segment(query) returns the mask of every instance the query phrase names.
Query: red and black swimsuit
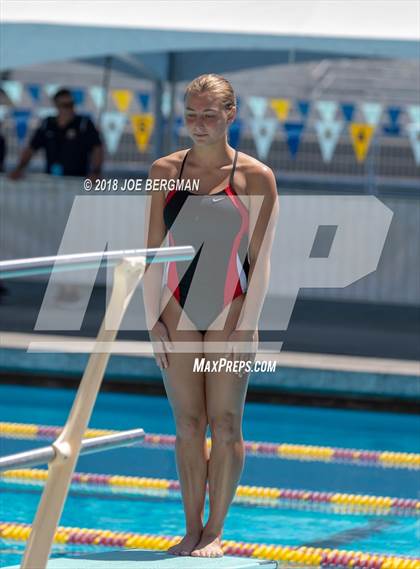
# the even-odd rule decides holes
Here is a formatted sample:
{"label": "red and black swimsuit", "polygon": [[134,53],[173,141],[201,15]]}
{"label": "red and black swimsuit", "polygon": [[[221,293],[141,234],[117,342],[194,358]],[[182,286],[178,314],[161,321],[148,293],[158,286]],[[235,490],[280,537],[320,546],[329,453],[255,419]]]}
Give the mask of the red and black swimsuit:
{"label": "red and black swimsuit", "polygon": [[[232,300],[246,291],[248,282],[249,264],[247,253],[248,248],[249,212],[234,190],[232,183],[237,159],[236,150],[228,186],[222,191],[206,195],[179,189],[174,189],[167,195],[164,210],[164,220],[168,233],[168,245],[172,246],[193,245],[196,251],[193,261],[168,262],[167,279],[166,284],[197,329],[204,333],[222,311]],[[184,157],[178,178],[180,179],[189,150]]]}

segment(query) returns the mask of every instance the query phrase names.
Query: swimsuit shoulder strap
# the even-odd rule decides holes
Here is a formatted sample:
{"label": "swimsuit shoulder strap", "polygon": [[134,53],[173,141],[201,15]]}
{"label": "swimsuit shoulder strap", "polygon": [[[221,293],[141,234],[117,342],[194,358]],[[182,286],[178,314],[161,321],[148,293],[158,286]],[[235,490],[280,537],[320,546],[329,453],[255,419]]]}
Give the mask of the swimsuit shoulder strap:
{"label": "swimsuit shoulder strap", "polygon": [[178,181],[180,179],[183,171],[187,156],[188,156],[190,150],[187,150],[187,151],[184,156],[179,173],[178,177]]}
{"label": "swimsuit shoulder strap", "polygon": [[233,179],[236,166],[237,158],[238,154],[238,150],[236,148],[235,152],[232,168],[229,180],[229,184],[232,188],[233,190]]}

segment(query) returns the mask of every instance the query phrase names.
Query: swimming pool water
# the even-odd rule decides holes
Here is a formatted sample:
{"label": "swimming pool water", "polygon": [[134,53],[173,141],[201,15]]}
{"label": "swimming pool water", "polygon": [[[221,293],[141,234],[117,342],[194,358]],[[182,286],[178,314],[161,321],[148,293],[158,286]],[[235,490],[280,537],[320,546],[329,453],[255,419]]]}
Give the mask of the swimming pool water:
{"label": "swimming pool water", "polygon": [[[420,417],[415,415],[406,415],[397,413],[364,411],[255,403],[246,403],[244,414],[243,435],[246,440],[307,444],[407,452],[420,452]],[[94,428],[123,429],[141,427],[147,432],[174,434],[174,425],[170,407],[166,398],[133,394],[103,392],[98,395],[97,403],[89,426]],[[0,385],[0,417],[3,421],[58,425],[64,424],[69,412],[76,392],[71,389],[52,389],[6,385]]]}
{"label": "swimming pool water", "polygon": [[[344,514],[331,511],[309,511],[287,507],[273,508],[233,504],[226,519],[224,538],[242,541],[296,545],[301,544],[352,550],[409,555],[420,555],[418,518],[387,515]],[[244,418],[244,439],[251,440],[312,444],[380,450],[420,452],[420,420],[417,416],[387,413],[270,405],[247,403]],[[417,499],[415,480],[419,473],[388,469],[247,457],[242,484],[327,490],[337,486],[342,491],[366,492],[393,495],[400,489]],[[80,492],[75,486],[69,496],[59,525],[167,535],[182,535],[185,528],[181,500],[115,493]],[[166,398],[104,392],[100,394],[90,426],[98,428],[127,429],[141,426],[147,432],[175,434],[170,407]],[[75,392],[67,389],[51,389],[1,385],[0,390],[0,416],[2,421],[59,425],[66,421]],[[132,447],[81,457],[76,471],[114,473],[176,478],[173,449],[144,449]],[[0,520],[31,523],[41,494],[40,487],[0,482]],[[18,563],[23,552],[24,543],[0,542],[1,566]],[[44,442],[1,439],[1,455],[36,446],[44,446]],[[62,546],[54,546],[53,552],[62,553]]]}
{"label": "swimming pool water", "polygon": [[[325,511],[313,511],[297,510],[285,507],[277,509],[233,504],[225,524],[224,538],[238,541],[296,545],[309,545],[353,550],[410,555],[420,555],[419,530],[418,518],[412,517],[383,516],[362,514],[341,514]],[[59,525],[166,535],[181,535],[185,528],[181,501],[142,496],[103,495],[82,493],[74,489],[69,496]],[[13,485],[1,483],[2,503],[0,510],[2,520],[29,523],[33,519],[40,496],[41,490],[36,488],[17,488]],[[206,518],[208,514],[208,505],[206,505]]]}

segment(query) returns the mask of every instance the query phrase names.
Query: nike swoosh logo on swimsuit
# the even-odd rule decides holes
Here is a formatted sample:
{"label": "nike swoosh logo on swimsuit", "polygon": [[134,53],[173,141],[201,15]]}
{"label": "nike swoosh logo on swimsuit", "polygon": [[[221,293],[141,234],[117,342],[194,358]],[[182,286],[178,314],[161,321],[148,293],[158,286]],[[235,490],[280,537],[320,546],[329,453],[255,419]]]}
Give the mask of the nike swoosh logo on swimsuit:
{"label": "nike swoosh logo on swimsuit", "polygon": [[212,198],[212,201],[215,202],[225,199],[225,196],[221,196],[223,197]]}

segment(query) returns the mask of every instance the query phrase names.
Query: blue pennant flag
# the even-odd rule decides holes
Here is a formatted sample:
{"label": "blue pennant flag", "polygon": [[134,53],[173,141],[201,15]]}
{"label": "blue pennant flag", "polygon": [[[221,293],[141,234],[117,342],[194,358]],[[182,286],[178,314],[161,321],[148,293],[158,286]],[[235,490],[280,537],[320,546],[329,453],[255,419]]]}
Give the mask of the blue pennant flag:
{"label": "blue pennant flag", "polygon": [[401,113],[401,109],[402,108],[393,106],[394,107],[388,107],[387,111],[389,118],[391,124],[397,124]]}
{"label": "blue pennant flag", "polygon": [[149,93],[141,92],[137,93],[138,97],[139,103],[144,113],[149,111],[150,95]]}
{"label": "blue pennant flag", "polygon": [[301,137],[304,127],[304,123],[292,122],[285,122],[283,124],[286,134],[286,138],[290,153],[293,159],[296,157],[299,147]]}
{"label": "blue pennant flag", "polygon": [[391,136],[399,136],[401,133],[401,129],[400,125],[396,124],[389,124],[383,126],[383,133],[388,135]]}
{"label": "blue pennant flag", "polygon": [[307,118],[309,114],[310,108],[310,102],[308,101],[301,100],[297,102],[297,104],[298,108],[302,116],[302,117]]}
{"label": "blue pennant flag", "polygon": [[387,108],[386,110],[389,120],[389,122],[383,126],[383,133],[392,136],[399,136],[401,133],[401,126],[398,121],[401,113],[401,107],[392,106]]}
{"label": "blue pennant flag", "polygon": [[350,103],[341,103],[340,106],[344,117],[347,123],[352,121],[355,108],[354,104]]}
{"label": "blue pennant flag", "polygon": [[229,129],[228,137],[229,139],[229,143],[233,148],[237,149],[239,143],[242,125],[242,122],[238,117],[232,124]]}
{"label": "blue pennant flag", "polygon": [[15,109],[12,113],[13,118],[15,122],[16,130],[17,137],[20,144],[22,144],[26,136],[28,127],[28,123],[31,115],[31,110],[27,109]]}
{"label": "blue pennant flag", "polygon": [[76,106],[79,105],[83,105],[85,98],[85,91],[82,89],[72,89],[71,91]]}
{"label": "blue pennant flag", "polygon": [[39,102],[41,98],[41,86],[38,84],[28,84],[27,87],[28,91],[31,96],[32,100],[36,102]]}

